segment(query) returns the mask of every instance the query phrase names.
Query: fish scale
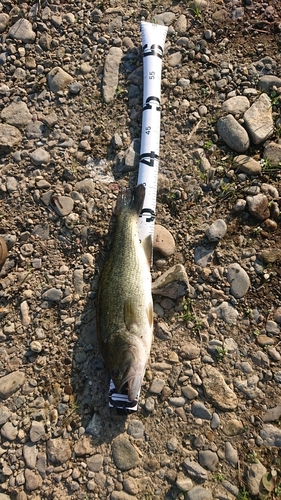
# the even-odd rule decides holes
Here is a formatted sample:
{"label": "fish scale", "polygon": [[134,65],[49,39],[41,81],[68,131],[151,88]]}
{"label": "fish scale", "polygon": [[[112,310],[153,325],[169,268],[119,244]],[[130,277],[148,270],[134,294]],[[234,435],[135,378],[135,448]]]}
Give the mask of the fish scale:
{"label": "fish scale", "polygon": [[101,351],[118,393],[128,389],[128,397],[130,401],[135,399],[140,389],[151,347],[153,323],[153,307],[151,291],[151,282],[150,265],[152,246],[150,234],[143,242],[140,242],[137,225],[145,194],[145,188],[141,183],[131,193],[131,190],[121,191],[118,197],[116,207],[116,223],[112,246],[101,276],[98,298],[97,313],[98,338]]}
{"label": "fish scale", "polygon": [[[136,277],[140,275],[142,271],[139,260],[136,255],[135,248],[132,244],[136,236],[133,232],[128,238],[128,231],[131,229],[122,219],[117,223],[121,225],[121,230],[117,231],[114,239],[113,248],[118,245],[118,242],[123,241],[125,250],[123,254],[112,252],[105,273],[107,273],[107,278],[105,277],[103,279],[106,290],[108,284],[111,288],[112,295],[111,300],[111,305],[115,308],[107,311],[106,316],[110,317],[114,313],[118,319],[123,319],[123,311],[120,310],[120,300],[119,296],[122,295],[124,300],[131,298],[133,293],[133,299],[138,301],[141,308],[144,304],[144,298],[141,292],[141,287]],[[108,335],[110,335],[113,328],[111,320],[108,326]],[[110,281],[106,284],[106,278]],[[134,274],[132,273],[132,269],[134,270]],[[119,275],[122,271],[122,276]]]}

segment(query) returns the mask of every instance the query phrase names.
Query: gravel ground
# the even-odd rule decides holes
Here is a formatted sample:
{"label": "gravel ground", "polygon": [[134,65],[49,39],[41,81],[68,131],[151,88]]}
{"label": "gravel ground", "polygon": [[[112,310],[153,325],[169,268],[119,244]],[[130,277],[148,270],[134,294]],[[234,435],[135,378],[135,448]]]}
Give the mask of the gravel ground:
{"label": "gravel ground", "polygon": [[[27,2],[3,0],[0,4],[0,267],[0,500],[78,499],[143,500],[157,499],[216,500],[251,499],[276,500],[281,498],[281,304],[280,281],[281,241],[280,221],[281,165],[281,8],[279,0],[265,2],[232,0],[164,2],[102,0],[94,4],[85,0]],[[113,225],[112,213],[119,186],[131,185],[136,179],[141,126],[142,87],[141,20],[168,25],[162,77],[161,152],[153,271],[155,336],[136,414],[118,415],[108,407],[109,377],[98,349],[96,336],[95,305],[101,254],[108,249]]]}

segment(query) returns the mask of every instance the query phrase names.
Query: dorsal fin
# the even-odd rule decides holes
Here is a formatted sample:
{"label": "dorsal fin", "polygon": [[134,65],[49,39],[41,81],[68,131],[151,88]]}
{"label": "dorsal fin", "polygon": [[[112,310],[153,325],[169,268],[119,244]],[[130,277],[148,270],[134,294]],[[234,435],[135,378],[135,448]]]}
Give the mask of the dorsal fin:
{"label": "dorsal fin", "polygon": [[127,209],[133,210],[138,216],[143,206],[144,199],[145,195],[145,186],[142,184],[138,184],[133,190],[129,189],[121,189],[118,195],[116,205],[115,212],[118,217],[122,210]]}

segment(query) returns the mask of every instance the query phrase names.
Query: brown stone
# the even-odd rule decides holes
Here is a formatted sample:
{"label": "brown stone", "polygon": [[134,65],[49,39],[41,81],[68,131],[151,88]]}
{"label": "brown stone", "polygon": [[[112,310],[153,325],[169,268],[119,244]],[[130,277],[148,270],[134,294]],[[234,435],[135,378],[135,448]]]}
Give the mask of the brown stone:
{"label": "brown stone", "polygon": [[265,264],[275,263],[276,261],[280,261],[281,257],[281,249],[275,248],[271,248],[261,251],[259,255]]}
{"label": "brown stone", "polygon": [[155,225],[154,234],[153,247],[155,251],[159,251],[160,253],[166,257],[169,257],[174,254],[175,250],[175,242],[173,237],[169,231],[164,227],[160,225]]}
{"label": "brown stone", "polygon": [[257,338],[257,343],[262,347],[266,346],[267,345],[274,345],[275,341],[273,338],[269,337],[266,335],[259,335]]}

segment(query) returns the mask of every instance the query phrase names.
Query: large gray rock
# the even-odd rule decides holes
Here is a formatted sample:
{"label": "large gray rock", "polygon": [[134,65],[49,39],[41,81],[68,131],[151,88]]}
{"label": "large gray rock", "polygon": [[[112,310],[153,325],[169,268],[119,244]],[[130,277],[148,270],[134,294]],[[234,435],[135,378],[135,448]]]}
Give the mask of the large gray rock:
{"label": "large gray rock", "polygon": [[115,490],[111,493],[110,498],[110,500],[137,500],[137,497],[134,495],[129,494],[124,491],[121,491]]}
{"label": "large gray rock", "polygon": [[[206,407],[203,402],[198,401],[194,401],[191,407],[191,412],[194,417],[209,420],[211,420],[211,416],[212,417],[211,413]],[[203,467],[205,465],[200,462]],[[183,389],[182,392],[184,392]]]}
{"label": "large gray rock", "polygon": [[10,28],[9,32],[9,36],[16,40],[22,41],[24,43],[31,43],[35,41],[36,35],[32,28],[32,24],[26,19],[20,19]]}
{"label": "large gray rock", "polygon": [[207,470],[202,467],[198,462],[190,460],[189,458],[186,458],[183,463],[188,475],[189,476],[196,479],[200,481],[204,481],[208,479],[208,474]]}
{"label": "large gray rock", "polygon": [[227,411],[234,410],[237,406],[238,402],[237,397],[233,390],[227,385],[221,373],[215,368],[209,365],[208,368],[204,368],[202,372],[202,378],[204,393],[207,401],[213,404],[216,408]]}
{"label": "large gray rock", "polygon": [[71,457],[71,450],[70,445],[68,440],[60,438],[55,438],[57,439],[52,439],[48,440],[47,445],[47,449],[48,459],[52,462],[60,464],[67,462]]}
{"label": "large gray rock", "polygon": [[47,34],[48,33],[44,33],[40,36],[39,40],[39,44],[42,49],[46,51],[48,51],[51,47],[52,42],[52,38],[51,35]]}
{"label": "large gray rock", "polygon": [[25,374],[22,372],[18,371],[14,371],[0,378],[0,398],[5,399],[7,398],[13,394],[24,384],[25,380]]}
{"label": "large gray rock", "polygon": [[223,302],[216,307],[215,307],[210,310],[210,314],[214,313],[221,319],[227,323],[231,325],[236,324],[239,313],[238,312],[231,304],[225,301],[223,301]]}
{"label": "large gray rock", "polygon": [[210,264],[212,263],[214,253],[215,245],[214,243],[208,243],[210,244],[200,245],[196,246],[194,252],[194,258],[195,264],[196,264],[202,267],[206,267]]}
{"label": "large gray rock", "polygon": [[250,286],[250,279],[246,271],[238,263],[234,263],[229,265],[227,273],[227,278],[230,285],[230,290],[232,295],[236,298],[240,298],[244,296],[247,292]]}
{"label": "large gray rock", "polygon": [[261,482],[262,478],[267,471],[266,469],[261,462],[257,461],[257,463],[254,463],[247,465],[246,470],[246,483],[251,494],[256,496],[257,495],[261,492],[262,488]]}
{"label": "large gray rock", "polygon": [[48,151],[47,151],[43,148],[37,148],[37,149],[32,152],[31,151],[30,157],[33,163],[37,166],[39,166],[43,164],[48,164],[50,160],[50,155]]}
{"label": "large gray rock", "polygon": [[94,455],[86,459],[89,470],[93,472],[99,472],[102,468],[104,458],[103,457],[101,454],[94,454]]}
{"label": "large gray rock", "polygon": [[205,233],[207,237],[210,242],[216,242],[223,238],[225,235],[227,231],[227,226],[224,220],[222,219],[218,219],[212,223],[207,229]]}
{"label": "large gray rock", "polygon": [[56,93],[60,91],[65,89],[73,80],[73,79],[74,78],[61,68],[57,66],[50,71],[47,76],[48,84],[52,92]]}
{"label": "large gray rock", "polygon": [[234,385],[237,389],[239,391],[245,396],[249,399],[253,400],[254,399],[259,399],[264,398],[264,394],[263,394],[262,390],[257,387],[257,383],[259,382],[259,377],[256,375],[254,375],[243,381],[240,377],[237,377],[234,381]]}
{"label": "large gray rock", "polygon": [[191,479],[186,477],[183,473],[179,473],[176,480],[176,485],[181,491],[186,492],[192,488],[193,487],[193,483]]}
{"label": "large gray rock", "polygon": [[161,295],[173,299],[177,298],[186,294],[186,291],[189,287],[189,283],[187,274],[185,269],[182,264],[177,264],[166,271],[158,278],[153,282],[152,287],[152,293],[155,295]]}
{"label": "large gray rock", "polygon": [[258,82],[258,87],[262,90],[268,94],[269,94],[272,89],[273,86],[277,87],[281,87],[281,78],[278,77],[274,75],[263,75]]}
{"label": "large gray rock", "polygon": [[243,172],[247,174],[248,175],[257,175],[261,173],[261,166],[260,162],[246,155],[239,155],[234,158],[234,164],[239,172]]}
{"label": "large gray rock", "polygon": [[122,471],[127,471],[138,465],[139,461],[139,457],[137,452],[128,439],[128,438],[123,435],[119,435],[112,443],[112,453],[114,462],[117,468]]}
{"label": "large gray rock", "polygon": [[168,11],[167,11],[160,14],[155,15],[154,17],[155,21],[157,24],[169,26],[174,20],[176,16],[175,17],[175,13]]}
{"label": "large gray rock", "polygon": [[269,161],[269,165],[273,167],[276,167],[280,165],[281,161],[281,144],[272,142],[271,142],[265,146],[263,154],[263,158]]}
{"label": "large gray rock", "polygon": [[91,196],[93,196],[95,193],[96,188],[94,183],[92,179],[88,178],[87,178],[80,181],[79,181],[75,184],[74,188],[77,192],[85,194]]}
{"label": "large gray rock", "polygon": [[273,134],[274,128],[272,113],[272,107],[271,102],[267,94],[263,93],[260,96],[245,113],[244,116],[245,125],[247,129],[252,142],[255,144],[259,144],[263,142],[269,138]]}
{"label": "large gray rock", "polygon": [[39,422],[39,421],[34,420],[31,422],[30,431],[30,439],[32,443],[35,443],[39,441],[45,437],[45,427],[43,422]]}
{"label": "large gray rock", "polygon": [[201,466],[208,470],[213,471],[216,469],[218,462],[219,464],[219,459],[217,453],[210,450],[199,450],[199,462]]}
{"label": "large gray rock", "polygon": [[13,148],[16,144],[20,143],[22,139],[22,135],[19,130],[15,127],[7,124],[0,124],[0,151],[4,151],[2,152],[8,151]]}
{"label": "large gray rock", "polygon": [[226,441],[225,444],[225,458],[228,463],[233,466],[236,467],[238,463],[239,459],[237,450],[233,447],[231,442],[230,441]]}
{"label": "large gray rock", "polygon": [[0,406],[0,426],[1,426],[10,418],[11,414],[11,412],[8,407],[7,407],[2,404]]}
{"label": "large gray rock", "polygon": [[8,440],[10,441],[14,441],[16,438],[18,434],[18,429],[10,422],[6,422],[1,428],[1,434],[3,438]]}
{"label": "large gray rock", "polygon": [[194,486],[194,487],[190,489],[187,493],[185,497],[186,500],[212,500],[212,495],[211,491],[206,489],[201,486]]}
{"label": "large gray rock", "polygon": [[45,291],[42,295],[42,299],[48,301],[55,302],[59,302],[61,299],[63,295],[63,292],[59,289],[53,287]]}
{"label": "large gray rock", "polygon": [[25,471],[25,487],[27,491],[33,491],[39,488],[41,488],[42,484],[42,479],[40,475],[31,470],[27,469]]}
{"label": "large gray rock", "polygon": [[27,467],[31,469],[33,469],[36,467],[36,463],[38,454],[38,450],[36,444],[31,442],[27,442],[23,447],[23,456]]}
{"label": "large gray rock", "polygon": [[175,67],[180,64],[182,59],[182,55],[181,52],[177,51],[169,55],[167,62],[169,66],[174,67]]}
{"label": "large gray rock", "polygon": [[75,443],[74,448],[74,452],[77,457],[85,457],[85,456],[93,454],[94,450],[94,447],[92,441],[91,436],[85,434]]}
{"label": "large gray rock", "polygon": [[270,215],[269,201],[266,195],[261,193],[258,194],[253,196],[248,196],[246,199],[248,207],[248,209],[251,215],[257,218],[258,220],[263,221],[271,216]]}
{"label": "large gray rock", "polygon": [[186,33],[187,27],[187,19],[185,15],[183,14],[181,14],[175,22],[175,29],[178,35],[183,35]]}
{"label": "large gray rock", "polygon": [[5,120],[9,125],[13,125],[19,127],[25,126],[32,118],[32,117],[25,102],[21,101],[13,102],[2,110],[1,115],[2,120]]}
{"label": "large gray rock", "polygon": [[137,169],[139,165],[140,151],[140,139],[138,138],[134,138],[127,150],[125,154],[124,161],[124,166],[123,164],[120,168],[121,172],[127,172],[132,171]]}
{"label": "large gray rock", "polygon": [[243,96],[236,96],[231,98],[230,98],[225,101],[222,106],[222,110],[227,113],[229,114],[236,115],[243,115],[248,108],[249,110],[250,104],[250,103],[247,97]]}
{"label": "large gray rock", "polygon": [[69,196],[58,196],[52,198],[52,205],[57,214],[62,217],[65,216],[69,215],[72,211],[74,206],[74,202],[72,198]]}
{"label": "large gray rock", "polygon": [[114,99],[116,91],[118,85],[119,67],[123,54],[122,50],[118,47],[111,47],[106,58],[104,66],[104,71],[102,88],[103,96],[105,103],[110,103]]}
{"label": "large gray rock", "polygon": [[271,424],[265,424],[263,428],[260,432],[260,435],[264,441],[264,446],[273,446],[281,448],[281,429]]}
{"label": "large gray rock", "polygon": [[3,33],[8,25],[9,23],[9,15],[5,13],[0,13],[0,33]]}
{"label": "large gray rock", "polygon": [[228,115],[219,119],[217,123],[217,129],[219,134],[222,139],[230,148],[239,153],[245,152],[249,147],[250,143],[248,135],[245,129],[238,122],[233,116],[232,114],[228,114]]}
{"label": "large gray rock", "polygon": [[27,138],[31,139],[35,139],[40,138],[45,134],[46,130],[46,125],[42,122],[39,120],[35,120],[37,121],[29,121],[25,129],[25,134]]}

